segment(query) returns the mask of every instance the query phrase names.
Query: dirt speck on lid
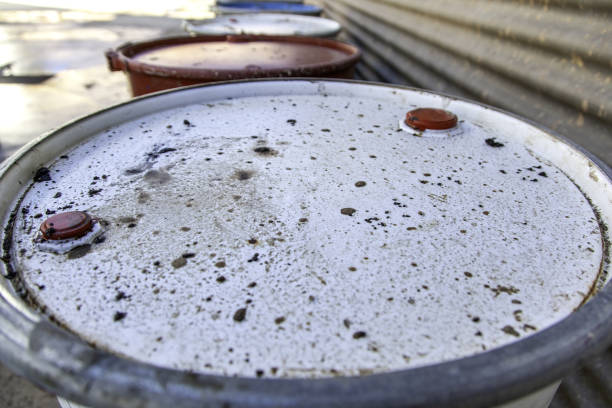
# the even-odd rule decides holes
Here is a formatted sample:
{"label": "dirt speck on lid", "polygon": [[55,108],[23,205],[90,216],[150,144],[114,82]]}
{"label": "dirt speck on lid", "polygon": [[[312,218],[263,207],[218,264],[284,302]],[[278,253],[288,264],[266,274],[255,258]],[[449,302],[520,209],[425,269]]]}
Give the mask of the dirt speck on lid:
{"label": "dirt speck on lid", "polygon": [[254,149],[252,150],[256,153],[263,156],[274,156],[278,154],[278,152],[277,151],[270,148],[270,147],[265,146],[261,146]]}
{"label": "dirt speck on lid", "polygon": [[49,169],[45,167],[39,167],[41,168],[37,169],[34,175],[33,179],[36,183],[37,182],[51,181],[51,178]]}
{"label": "dirt speck on lid", "polygon": [[516,337],[520,337],[520,335],[512,326],[508,325],[507,325],[502,328],[502,330],[503,332],[509,335],[515,336]]}
{"label": "dirt speck on lid", "polygon": [[241,322],[245,320],[246,316],[247,309],[245,308],[241,308],[237,310],[236,311],[233,316],[233,320],[237,322]]}
{"label": "dirt speck on lid", "polygon": [[242,181],[247,180],[253,177],[254,173],[253,171],[245,170],[239,170],[235,172],[235,178]]}
{"label": "dirt speck on lid", "polygon": [[496,141],[495,138],[487,138],[489,139],[485,139],[485,143],[490,146],[495,148],[499,148],[504,146],[504,144]]}
{"label": "dirt speck on lid", "polygon": [[113,317],[113,321],[117,322],[123,319],[127,316],[127,313],[125,312],[121,312],[117,311],[114,315]]}
{"label": "dirt speck on lid", "polygon": [[351,216],[357,211],[353,208],[343,208],[340,210],[341,214]]}
{"label": "dirt speck on lid", "polygon": [[358,331],[354,333],[353,336],[354,339],[360,339],[366,337],[367,335],[365,331]]}
{"label": "dirt speck on lid", "polygon": [[187,260],[183,257],[182,256],[178,258],[177,258],[171,262],[171,266],[176,269],[180,268],[186,265],[187,264]]}

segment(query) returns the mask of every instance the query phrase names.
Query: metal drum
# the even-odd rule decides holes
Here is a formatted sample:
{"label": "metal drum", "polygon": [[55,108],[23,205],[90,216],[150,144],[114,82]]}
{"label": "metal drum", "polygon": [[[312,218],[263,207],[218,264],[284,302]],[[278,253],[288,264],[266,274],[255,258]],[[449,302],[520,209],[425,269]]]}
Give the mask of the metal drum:
{"label": "metal drum", "polygon": [[220,15],[229,14],[260,13],[286,13],[302,15],[320,16],[324,10],[318,6],[307,4],[300,4],[281,2],[235,2],[233,3],[226,3],[215,6],[211,9]]}
{"label": "metal drum", "polygon": [[[217,0],[215,4],[224,4],[245,3],[278,3],[278,1],[276,0],[260,0],[256,1],[244,0]],[[281,3],[287,3],[302,4],[304,0],[285,0]]]}
{"label": "metal drum", "polygon": [[258,14],[228,15],[207,20],[186,21],[182,24],[187,32],[197,35],[237,35],[241,34],[250,35],[306,36],[311,37],[335,37],[341,30],[340,24],[332,20],[318,17],[287,14],[262,13]]}
{"label": "metal drum", "polygon": [[114,50],[107,51],[106,55],[110,69],[114,71],[124,71],[128,78],[132,94],[136,96],[177,87],[202,83],[237,79],[275,77],[304,77],[353,78],[355,65],[361,56],[357,47],[334,40],[308,37],[285,36],[238,36],[207,36],[167,38],[137,43],[129,43]]}
{"label": "metal drum", "polygon": [[581,360],[604,349],[612,339],[612,287],[609,282],[609,224],[612,218],[610,170],[586,153],[545,129],[490,107],[434,93],[395,86],[347,81],[287,79],[232,82],[180,89],[140,98],[85,117],[29,144],[5,163],[0,172],[0,206],[3,253],[0,311],[0,357],[5,365],[60,396],[88,407],[513,407],[546,408],[561,378]]}

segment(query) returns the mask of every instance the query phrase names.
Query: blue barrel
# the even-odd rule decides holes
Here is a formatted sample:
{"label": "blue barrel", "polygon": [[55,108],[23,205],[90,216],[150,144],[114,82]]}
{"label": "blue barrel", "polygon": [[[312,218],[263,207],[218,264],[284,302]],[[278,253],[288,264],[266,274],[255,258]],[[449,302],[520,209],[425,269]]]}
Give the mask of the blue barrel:
{"label": "blue barrel", "polygon": [[281,2],[237,2],[235,3],[229,3],[216,6],[214,9],[217,14],[232,14],[255,13],[285,13],[319,16],[322,14],[322,8],[312,5],[301,4]]}
{"label": "blue barrel", "polygon": [[[217,0],[215,4],[221,5],[239,3],[262,3],[277,2],[274,0],[260,0],[249,2],[251,1],[245,0]],[[300,4],[304,2],[303,0],[285,0],[282,2],[287,3],[298,3]]]}

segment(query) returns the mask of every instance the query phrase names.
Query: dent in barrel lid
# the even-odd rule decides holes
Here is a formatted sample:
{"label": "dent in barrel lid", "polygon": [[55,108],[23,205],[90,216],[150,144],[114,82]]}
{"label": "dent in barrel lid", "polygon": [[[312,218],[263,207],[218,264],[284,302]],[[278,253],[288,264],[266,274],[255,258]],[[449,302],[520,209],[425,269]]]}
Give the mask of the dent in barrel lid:
{"label": "dent in barrel lid", "polygon": [[[115,353],[162,366],[226,375],[286,377],[315,377],[368,374],[415,367],[468,356],[519,340],[568,316],[606,281],[608,248],[604,224],[610,216],[608,207],[593,208],[611,196],[609,181],[573,149],[528,124],[483,107],[422,92],[376,85],[334,82],[266,81],[221,85],[166,94],[114,108],[108,129],[95,134],[48,165],[54,180],[32,183],[18,205],[11,245],[14,266],[37,305],[83,339]],[[67,209],[87,212],[105,224],[104,235],[75,257],[41,251],[34,242],[44,213]],[[398,129],[407,112],[419,107],[443,109],[458,117],[456,128],[432,138]],[[126,110],[142,115],[123,123]]]}

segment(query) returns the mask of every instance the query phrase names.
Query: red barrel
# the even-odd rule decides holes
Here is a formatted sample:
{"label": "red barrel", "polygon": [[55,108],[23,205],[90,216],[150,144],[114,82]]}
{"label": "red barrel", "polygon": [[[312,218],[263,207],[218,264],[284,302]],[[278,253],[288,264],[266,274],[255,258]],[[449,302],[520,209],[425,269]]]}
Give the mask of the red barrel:
{"label": "red barrel", "polygon": [[354,66],[360,58],[360,51],[355,47],[335,40],[289,36],[203,36],[166,38],[132,44],[126,44],[115,50],[105,52],[111,71],[124,71],[129,78],[132,95],[137,96],[158,91],[189,85],[212,82],[239,79],[277,77],[295,77],[352,78],[354,74]]}

